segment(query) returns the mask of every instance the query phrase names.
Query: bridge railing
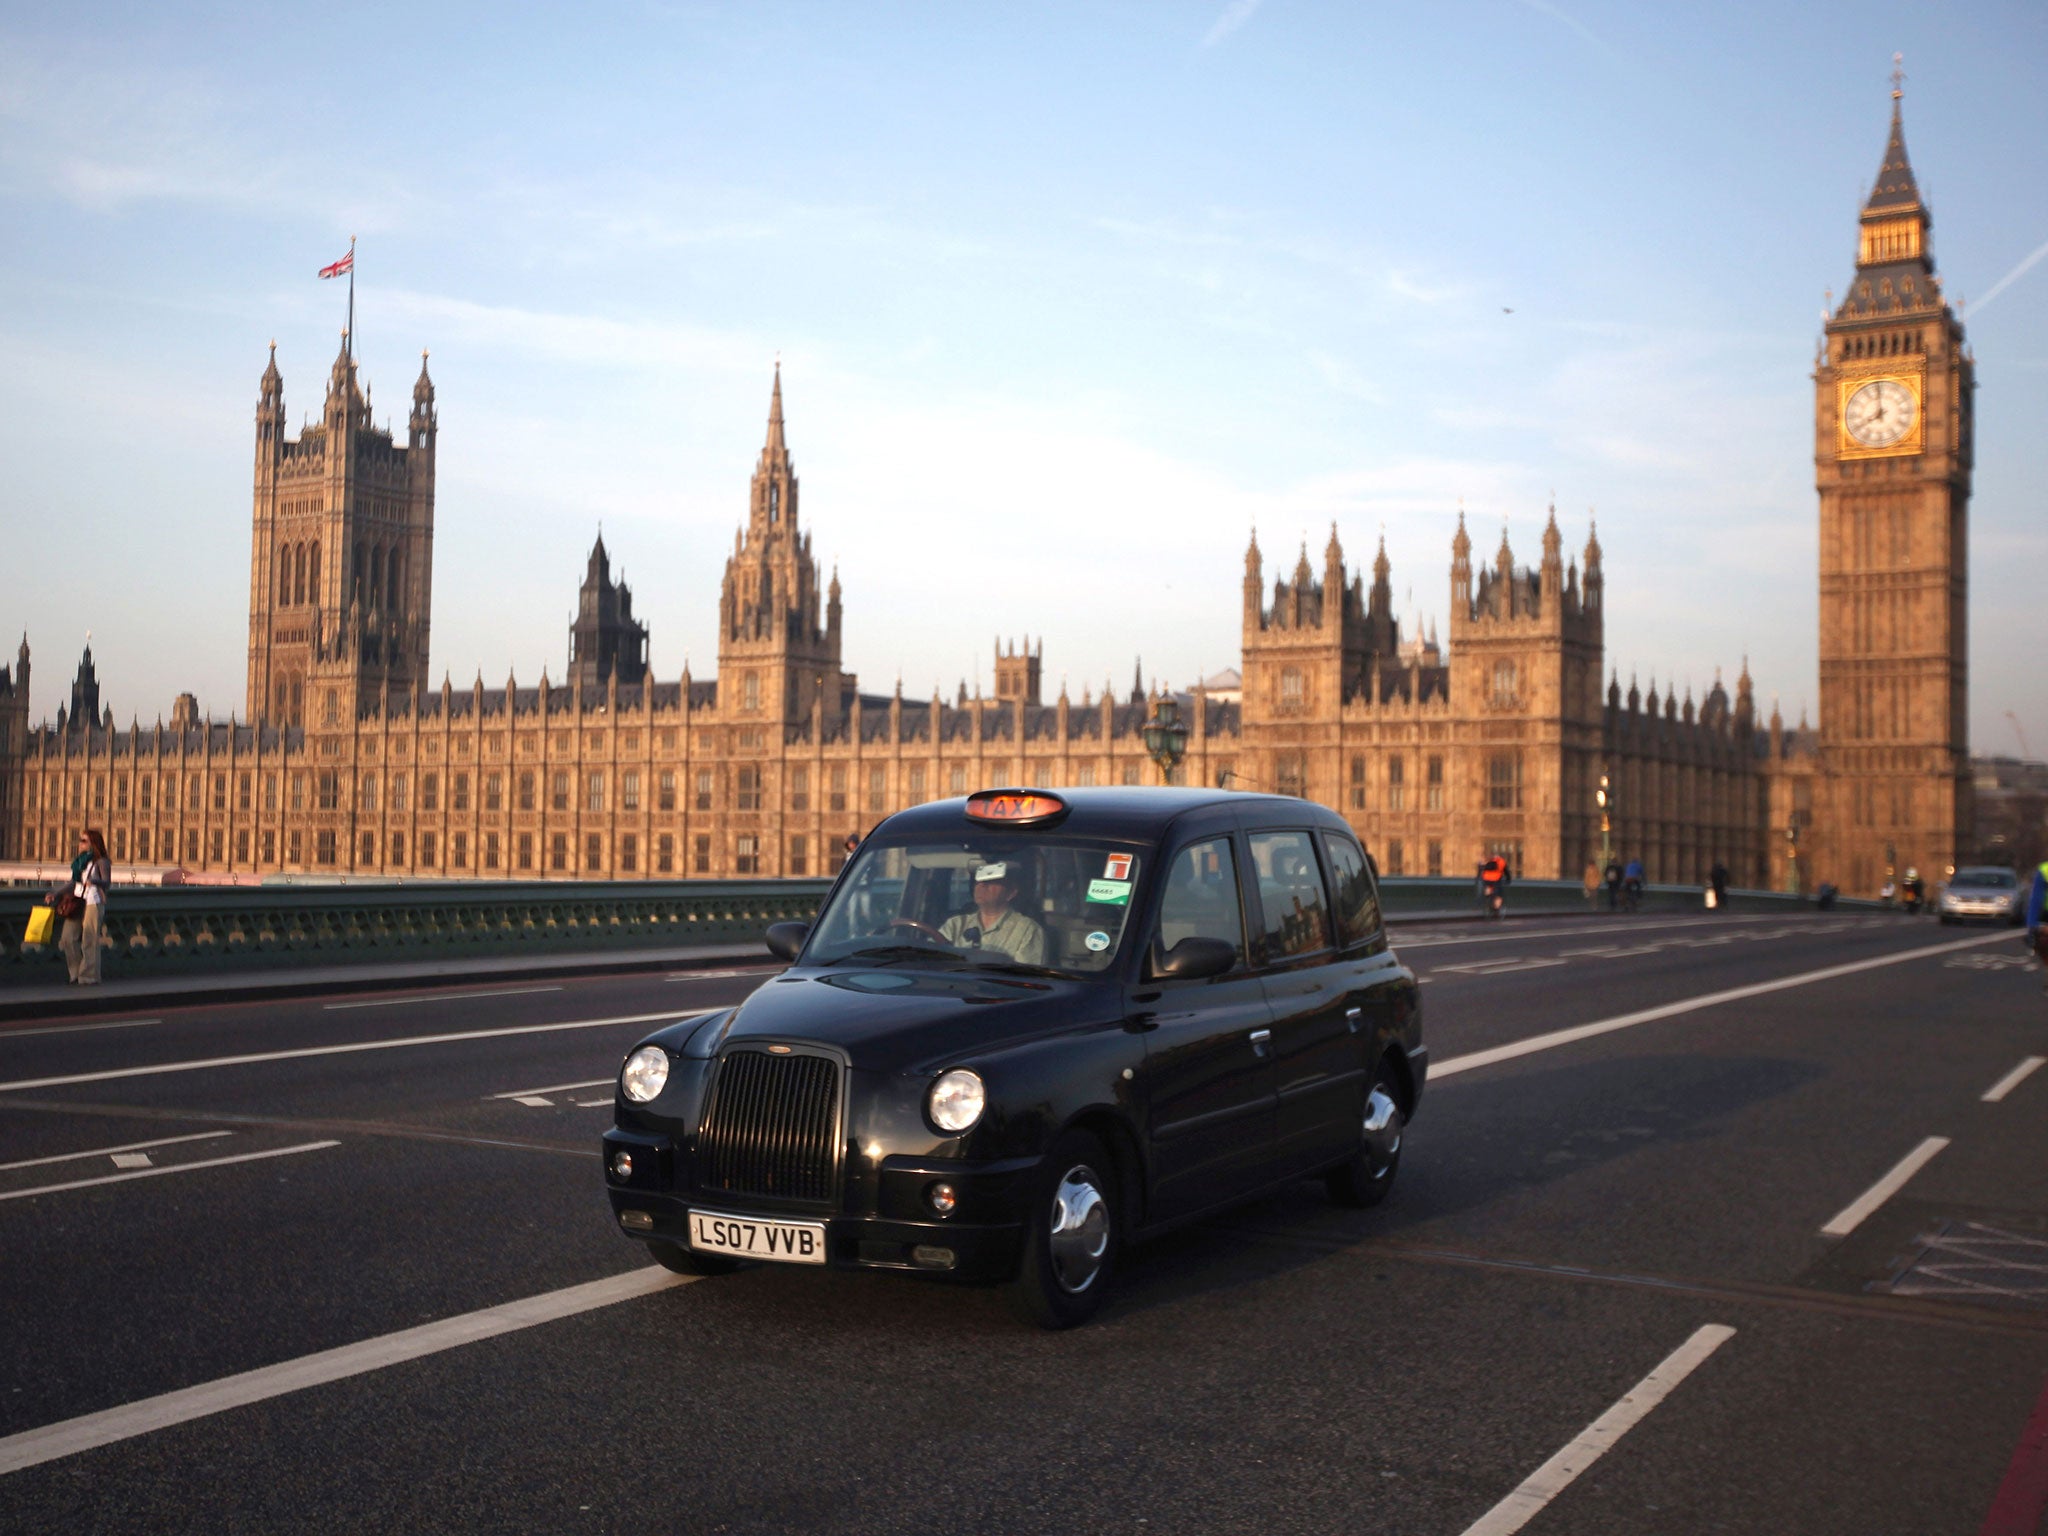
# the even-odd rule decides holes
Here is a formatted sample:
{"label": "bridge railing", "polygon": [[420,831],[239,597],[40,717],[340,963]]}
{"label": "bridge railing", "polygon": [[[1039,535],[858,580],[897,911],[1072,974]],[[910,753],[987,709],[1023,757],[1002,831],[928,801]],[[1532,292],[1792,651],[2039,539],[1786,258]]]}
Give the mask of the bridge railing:
{"label": "bridge railing", "polygon": [[[110,977],[317,964],[325,965],[522,954],[533,955],[752,943],[775,921],[811,919],[831,883],[823,878],[641,882],[418,882],[402,885],[119,888],[107,908],[105,974]],[[23,946],[30,909],[43,899],[34,889],[0,890],[0,985],[47,983],[59,958],[56,945]],[[1390,877],[1381,882],[1383,907],[1391,919],[1456,918],[1480,910],[1470,879]],[[1604,912],[1604,895],[1590,903],[1575,882],[1517,881],[1508,892],[1510,912]],[[1703,893],[1695,887],[1654,886],[1643,894],[1646,911],[1702,911]],[[1735,910],[1795,910],[1802,897],[1731,891],[1728,905]]]}

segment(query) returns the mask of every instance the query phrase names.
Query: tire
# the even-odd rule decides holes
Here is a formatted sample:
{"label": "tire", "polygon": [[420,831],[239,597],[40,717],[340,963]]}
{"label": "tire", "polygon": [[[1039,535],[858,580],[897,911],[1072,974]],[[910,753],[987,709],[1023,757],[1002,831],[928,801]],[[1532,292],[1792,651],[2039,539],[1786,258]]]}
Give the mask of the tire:
{"label": "tire", "polygon": [[1099,1139],[1084,1131],[1070,1131],[1057,1142],[1029,1199],[1019,1274],[1009,1284],[1005,1298],[1019,1319],[1050,1331],[1069,1328],[1087,1321],[1095,1313],[1109,1287],[1120,1244],[1120,1189],[1116,1167]]}
{"label": "tire", "polygon": [[649,1240],[646,1245],[651,1255],[658,1264],[676,1274],[691,1276],[707,1277],[731,1274],[743,1266],[741,1260],[699,1253],[685,1245],[665,1240]]}
{"label": "tire", "polygon": [[1376,1072],[1362,1115],[1359,1148],[1348,1161],[1325,1175],[1326,1190],[1336,1203],[1359,1209],[1375,1207],[1387,1197],[1398,1171],[1406,1116],[1396,1070],[1383,1058]]}

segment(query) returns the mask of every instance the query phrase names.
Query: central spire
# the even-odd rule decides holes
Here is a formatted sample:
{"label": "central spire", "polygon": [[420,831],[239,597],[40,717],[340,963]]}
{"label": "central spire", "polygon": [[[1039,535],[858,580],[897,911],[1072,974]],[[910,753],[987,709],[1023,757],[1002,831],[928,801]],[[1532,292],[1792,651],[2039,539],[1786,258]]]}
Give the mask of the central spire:
{"label": "central spire", "polygon": [[785,451],[784,425],[779,356],[775,364],[766,446],[771,451]]}

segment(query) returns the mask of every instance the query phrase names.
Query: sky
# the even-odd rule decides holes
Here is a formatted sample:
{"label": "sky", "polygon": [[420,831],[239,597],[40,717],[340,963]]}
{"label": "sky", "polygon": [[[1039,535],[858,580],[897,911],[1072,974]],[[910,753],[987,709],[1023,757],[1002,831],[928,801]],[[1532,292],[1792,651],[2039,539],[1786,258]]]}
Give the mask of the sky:
{"label": "sky", "polygon": [[293,424],[315,415],[345,317],[346,287],[314,276],[358,239],[357,358],[398,435],[425,347],[441,411],[431,670],[460,684],[563,675],[574,595],[598,528],[649,626],[657,676],[715,671],[717,603],[780,359],[804,525],[845,587],[845,662],[871,691],[990,687],[996,637],[1042,636],[1047,692],[1192,681],[1238,661],[1244,546],[1255,528],[1270,581],[1337,531],[1356,570],[1385,536],[1400,613],[1446,629],[1449,547],[1462,505],[1478,552],[1535,560],[1551,503],[1573,552],[1596,516],[1607,576],[1606,656],[1621,678],[1702,692],[1743,663],[1791,721],[1816,707],[1817,545],[1811,378],[1825,295],[1850,281],[1860,204],[1883,156],[1895,50],[1904,53],[1907,146],[1934,215],[1935,259],[1978,359],[1978,443],[1970,537],[1971,747],[2048,753],[2043,475],[2048,405],[2048,13],[2036,4],[1734,3],[1706,7],[1460,0],[1426,6],[1262,0],[1020,5],[618,3],[601,6],[36,6],[0,0],[0,630],[28,633],[36,718],[55,714],[88,635],[116,719],[154,720],[184,690],[217,718],[244,712],[253,408],[272,339]]}

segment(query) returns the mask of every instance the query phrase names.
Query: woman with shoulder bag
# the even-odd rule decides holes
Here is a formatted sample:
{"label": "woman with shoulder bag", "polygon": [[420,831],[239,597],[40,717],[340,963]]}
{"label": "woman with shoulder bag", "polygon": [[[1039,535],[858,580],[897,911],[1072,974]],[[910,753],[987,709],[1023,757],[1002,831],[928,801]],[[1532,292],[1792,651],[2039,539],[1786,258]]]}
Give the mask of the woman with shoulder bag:
{"label": "woman with shoulder bag", "polygon": [[102,833],[92,828],[79,833],[79,850],[72,863],[70,884],[54,896],[53,905],[62,926],[59,942],[72,984],[93,985],[100,983],[101,941],[107,893],[111,884],[111,867]]}

